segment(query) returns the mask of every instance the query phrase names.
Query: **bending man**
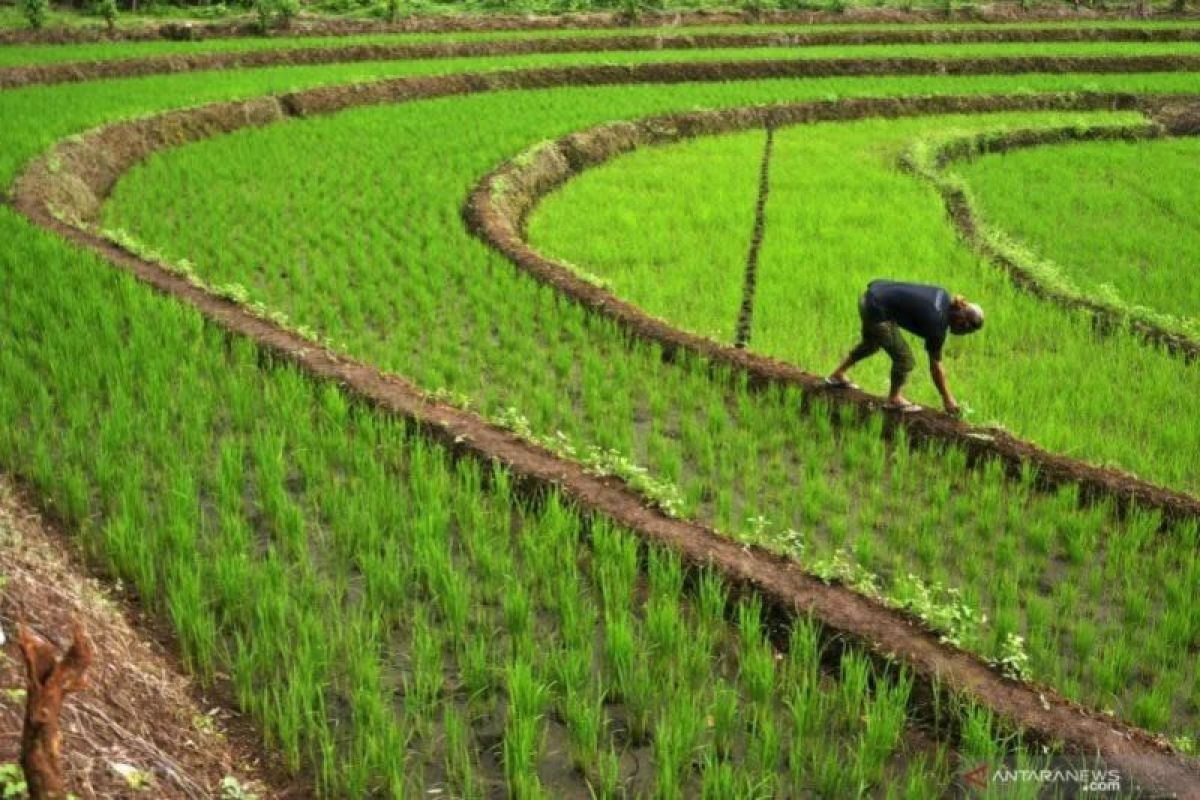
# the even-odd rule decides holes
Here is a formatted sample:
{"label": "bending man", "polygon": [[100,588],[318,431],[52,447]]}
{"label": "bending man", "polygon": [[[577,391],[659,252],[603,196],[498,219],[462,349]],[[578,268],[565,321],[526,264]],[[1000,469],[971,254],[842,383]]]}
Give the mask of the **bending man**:
{"label": "bending man", "polygon": [[951,296],[943,287],[882,280],[871,281],[858,303],[862,326],[861,340],[846,358],[826,380],[827,385],[840,388],[853,386],[845,376],[846,370],[883,348],[892,360],[891,381],[887,407],[907,411],[920,409],[902,396],[901,390],[914,365],[914,358],[899,329],[904,329],[923,339],[930,361],[931,375],[948,413],[959,414],[959,407],[949,389],[941,362],[942,349],[948,332],[961,336],[982,328],[984,318],[982,309],[959,296]]}

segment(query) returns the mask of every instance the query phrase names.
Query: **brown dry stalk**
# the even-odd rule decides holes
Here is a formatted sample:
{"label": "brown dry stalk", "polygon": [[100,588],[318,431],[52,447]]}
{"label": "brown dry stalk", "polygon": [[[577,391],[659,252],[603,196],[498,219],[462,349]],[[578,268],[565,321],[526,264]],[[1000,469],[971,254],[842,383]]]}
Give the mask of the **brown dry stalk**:
{"label": "brown dry stalk", "polygon": [[88,685],[85,673],[93,658],[92,645],[82,625],[75,622],[72,645],[61,659],[56,646],[23,623],[18,626],[18,643],[24,658],[28,676],[26,706],[20,759],[30,800],[59,800],[66,797],[66,782],[63,769],[62,736],[59,723],[62,706],[67,695],[84,689]]}

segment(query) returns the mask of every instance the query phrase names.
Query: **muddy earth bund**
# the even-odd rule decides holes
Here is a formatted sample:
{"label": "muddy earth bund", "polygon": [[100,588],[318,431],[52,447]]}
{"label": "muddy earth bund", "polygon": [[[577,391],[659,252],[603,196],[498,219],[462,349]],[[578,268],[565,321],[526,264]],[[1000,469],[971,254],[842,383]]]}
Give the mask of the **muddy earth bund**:
{"label": "muddy earth bund", "polygon": [[[1100,759],[1149,791],[1179,797],[1200,797],[1200,764],[1173,751],[1162,738],[1064,699],[1051,689],[1009,679],[979,657],[943,643],[916,619],[839,585],[828,585],[806,573],[792,560],[730,540],[705,526],[665,515],[617,479],[599,477],[468,412],[433,401],[403,379],[325,348],[97,235],[86,227],[124,170],[156,151],[231,131],[354,106],[504,89],[652,81],[697,81],[778,74],[780,65],[709,64],[579,68],[393,80],[355,86],[329,87],[242,102],[220,103],[111,125],[63,142],[34,164],[18,179],[12,205],[32,222],[94,252],[162,292],[186,302],[231,333],[249,337],[267,351],[300,367],[316,379],[331,380],[380,410],[402,416],[457,453],[505,465],[533,491],[559,489],[586,510],[605,515],[651,542],[671,547],[692,566],[715,566],[737,587],[756,592],[783,615],[808,614],[864,650],[911,667],[927,693],[938,685],[983,703],[1036,742],[1062,742],[1073,754]],[[1091,94],[1006,97],[954,97],[843,101],[699,113],[617,125],[563,139],[543,149],[522,173],[510,163],[492,175],[523,181],[493,204],[487,179],[472,196],[465,213],[475,226],[506,252],[511,249],[519,266],[578,300],[671,347],[687,347],[742,369],[761,381],[784,380],[817,393],[816,378],[800,370],[681,332],[610,296],[530,252],[519,237],[519,221],[544,188],[618,152],[651,142],[757,126],[819,120],[974,111],[1057,109],[1154,109],[1163,99],[1125,94]],[[1160,508],[1170,515],[1196,515],[1197,500],[1045,452],[997,432],[975,429],[935,413],[906,416],[903,422],[915,438],[949,442],[1014,463],[1034,462],[1051,480],[1075,480],[1089,490]],[[856,393],[846,398],[864,413],[875,410],[877,399]]]}

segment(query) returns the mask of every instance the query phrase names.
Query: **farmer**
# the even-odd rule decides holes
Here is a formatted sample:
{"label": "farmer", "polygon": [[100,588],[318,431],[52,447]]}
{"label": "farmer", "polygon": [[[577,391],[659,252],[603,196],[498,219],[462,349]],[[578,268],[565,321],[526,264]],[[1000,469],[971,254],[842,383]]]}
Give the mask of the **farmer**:
{"label": "farmer", "polygon": [[960,410],[948,387],[941,361],[942,350],[948,331],[957,335],[972,333],[982,328],[984,317],[982,309],[959,296],[952,296],[942,287],[874,279],[859,300],[859,312],[862,324],[861,341],[826,380],[826,385],[835,388],[855,387],[844,375],[849,368],[882,348],[892,360],[890,389],[886,408],[912,412],[921,408],[901,396],[901,389],[914,365],[914,358],[899,329],[904,329],[923,339],[930,361],[931,377],[942,398],[947,413],[958,415]]}

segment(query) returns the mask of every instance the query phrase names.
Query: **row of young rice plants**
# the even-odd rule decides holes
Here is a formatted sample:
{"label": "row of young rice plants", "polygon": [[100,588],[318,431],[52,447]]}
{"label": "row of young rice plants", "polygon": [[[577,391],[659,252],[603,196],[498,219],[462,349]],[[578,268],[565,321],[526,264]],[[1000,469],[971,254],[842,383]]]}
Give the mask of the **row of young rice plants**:
{"label": "row of young rice plants", "polygon": [[587,522],[555,493],[532,505],[513,492],[510,475],[469,460],[456,461],[396,420],[353,403],[335,386],[317,384],[88,255],[25,229],[0,252],[10,296],[0,320],[0,460],[29,483],[148,611],[171,621],[187,664],[205,684],[221,674],[291,770],[306,772],[326,797],[423,796],[436,789],[458,797],[630,796],[732,798],[818,795],[929,798],[951,790],[961,766],[1009,758],[1025,768],[1038,765],[983,710],[949,701],[938,721],[962,730],[955,751],[911,727],[911,678],[902,671],[879,672],[864,654],[849,648],[829,662],[817,625],[800,617],[776,648],[755,597],[732,598],[718,574],[686,574],[677,558],[598,518]]}
{"label": "row of young rice plants", "polygon": [[[1200,251],[1200,200],[1194,190],[1200,143],[1191,138],[1132,143],[1101,142],[1046,146],[986,157],[951,167],[951,174],[966,179],[981,219],[996,233],[1032,255],[1042,269],[1051,268],[1058,281],[1082,295],[1094,297],[1121,308],[1143,309],[1173,318],[1174,325],[1200,338],[1200,299],[1197,256]],[[1040,191],[1019,193],[1017,186],[1040,186]]]}
{"label": "row of young rice plants", "polygon": [[[1194,492],[1199,484],[1200,429],[1160,423],[1171,416],[1178,399],[1200,390],[1200,371],[1128,333],[1097,338],[1089,315],[1066,310],[1014,288],[1003,273],[958,240],[935,190],[898,170],[898,157],[913,140],[947,140],[975,132],[980,124],[961,117],[800,126],[778,131],[772,165],[766,236],[760,257],[751,346],[756,350],[816,370],[832,370],[858,338],[857,297],[872,278],[898,278],[939,284],[984,305],[990,323],[984,335],[948,343],[946,364],[974,422],[998,424],[1049,449],[1097,463],[1114,463],[1149,479]],[[617,284],[617,289],[661,316],[726,341],[739,304],[723,295],[692,296],[693,275],[711,276],[711,263],[701,245],[715,237],[707,224],[683,232],[696,242],[642,258],[637,240],[641,231],[673,230],[697,205],[693,195],[674,192],[664,176],[689,171],[692,184],[722,185],[726,159],[746,158],[753,170],[761,157],[748,153],[764,136],[758,133],[641,152],[580,178],[542,206],[531,225],[534,244]],[[747,247],[748,227],[731,218],[727,223],[729,263],[718,273],[737,281],[736,247]],[[883,356],[858,367],[855,374],[876,392],[886,391],[889,363]],[[914,399],[937,407],[937,393],[922,369],[911,387]],[[1047,117],[1051,128],[1087,124],[1088,116]],[[1019,127],[1029,118],[1013,115],[1003,127]],[[1044,215],[1044,225],[1059,224],[1063,217]],[[656,281],[639,281],[643,270],[652,270]],[[1136,121],[1136,117],[1111,117],[1113,124]],[[745,208],[717,211],[707,213],[746,214]],[[1062,392],[1063,380],[1069,380],[1075,391]]]}
{"label": "row of young rice plants", "polygon": [[[1026,57],[1059,55],[1086,56],[1125,56],[1194,55],[1200,52],[1200,42],[1044,42],[1040,43],[1019,43],[871,45],[778,46],[734,49],[757,50],[776,58],[897,58]],[[646,52],[661,60],[665,52],[685,59],[698,57],[711,59],[711,50],[657,50],[650,48]],[[28,58],[40,59],[41,54],[13,54],[0,47],[0,66],[18,66],[27,62]],[[58,50],[45,55],[63,55]],[[330,43],[335,46],[342,43],[336,40]],[[565,54],[578,59],[579,54]],[[43,59],[33,63],[48,63]],[[271,42],[276,40],[247,40]]]}
{"label": "row of young rice plants", "polygon": [[329,336],[355,355],[468,402],[486,415],[559,441],[612,466],[637,463],[678,488],[677,508],[728,531],[798,552],[810,568],[874,588],[854,564],[876,573],[886,593],[932,619],[963,645],[1058,685],[1071,696],[1175,733],[1191,731],[1197,715],[1197,673],[1176,654],[1197,638],[1198,618],[1181,599],[1196,579],[1195,523],[1181,524],[1156,537],[1157,518],[1117,519],[1105,505],[1080,510],[1071,490],[1049,497],[1033,490],[1033,477],[1005,483],[998,468],[967,470],[962,452],[940,454],[883,447],[877,418],[869,427],[834,426],[826,414],[803,415],[795,391],[752,392],[737,378],[687,356],[665,364],[657,347],[631,341],[609,321],[590,315],[525,277],[463,230],[458,209],[479,175],[534,141],[612,119],[690,108],[856,94],[1017,91],[1081,86],[1176,91],[1195,79],[1173,75],[772,81],[740,84],[618,87],[482,95],[360,110],[223,137],[155,156],[120,182],[105,214],[107,225],[190,265],[211,284],[242,284],[250,296]]}

